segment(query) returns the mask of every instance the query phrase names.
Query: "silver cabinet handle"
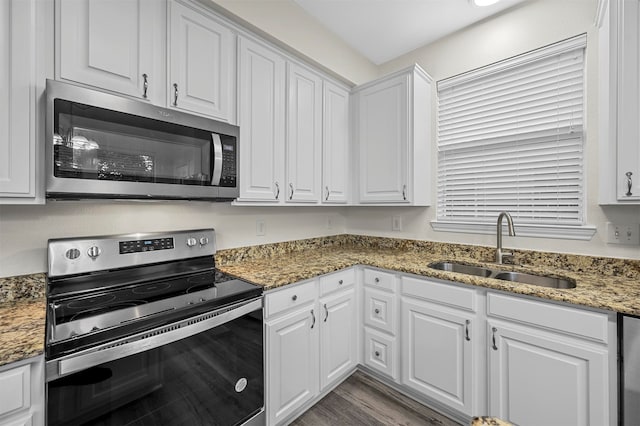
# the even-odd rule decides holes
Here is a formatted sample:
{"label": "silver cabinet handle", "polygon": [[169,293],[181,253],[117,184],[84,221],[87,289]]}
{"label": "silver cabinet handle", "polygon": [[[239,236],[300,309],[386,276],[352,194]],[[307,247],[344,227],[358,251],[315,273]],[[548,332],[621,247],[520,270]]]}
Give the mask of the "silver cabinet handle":
{"label": "silver cabinet handle", "polygon": [[466,320],[465,323],[465,337],[466,341],[471,341],[469,331],[470,320]]}
{"label": "silver cabinet handle", "polygon": [[178,95],[179,93],[178,88],[178,84],[176,83],[173,84],[174,92],[174,98],[173,105],[176,106],[178,105]]}
{"label": "silver cabinet handle", "polygon": [[374,279],[375,283],[379,283],[380,281],[381,280],[377,277]]}
{"label": "silver cabinet handle", "polygon": [[328,186],[326,186],[325,189],[326,192],[325,201],[328,201],[330,193]]}
{"label": "silver cabinet handle", "polygon": [[407,185],[405,185],[407,184],[403,185],[402,193],[403,199],[404,200],[406,201],[407,200],[406,193]]}
{"label": "silver cabinet handle", "polygon": [[298,297],[298,296],[294,294],[292,297],[292,301],[296,301]]}
{"label": "silver cabinet handle", "polygon": [[380,309],[378,308],[377,307],[374,311],[375,314],[379,314],[380,313]]}
{"label": "silver cabinet handle", "polygon": [[495,333],[497,332],[497,328],[496,327],[492,327],[492,349],[497,351],[498,349],[498,348],[496,344],[496,338]]}
{"label": "silver cabinet handle", "polygon": [[147,97],[148,87],[148,76],[145,72],[143,75],[142,73],[143,81],[143,93],[142,97],[146,99],[148,96]]}
{"label": "silver cabinet handle", "polygon": [[632,191],[631,193],[632,185],[632,179],[631,177],[633,173],[629,171],[625,173],[627,180],[627,191],[625,195],[628,196],[632,196]]}
{"label": "silver cabinet handle", "polygon": [[311,311],[312,319],[312,323],[310,328],[313,329],[315,325],[316,321],[316,319],[315,314],[313,308]]}
{"label": "silver cabinet handle", "polygon": [[375,351],[374,354],[376,358],[379,358],[380,354],[380,353],[379,351]]}
{"label": "silver cabinet handle", "polygon": [[338,281],[338,284],[341,285],[343,284],[343,280],[342,279]]}
{"label": "silver cabinet handle", "polygon": [[279,198],[280,191],[279,184],[276,180],[275,184],[276,190],[275,199],[278,200]]}
{"label": "silver cabinet handle", "polygon": [[324,322],[328,322],[327,321],[329,314],[328,309],[326,303],[324,304],[325,314]]}
{"label": "silver cabinet handle", "polygon": [[292,184],[293,183],[289,183],[290,191],[291,191],[289,196],[289,200],[292,200],[294,193],[294,188]]}

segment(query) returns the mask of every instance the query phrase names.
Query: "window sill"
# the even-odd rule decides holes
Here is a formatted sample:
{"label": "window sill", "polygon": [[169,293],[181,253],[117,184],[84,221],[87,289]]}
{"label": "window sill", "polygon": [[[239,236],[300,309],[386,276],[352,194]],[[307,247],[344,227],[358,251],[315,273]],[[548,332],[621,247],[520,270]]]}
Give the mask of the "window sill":
{"label": "window sill", "polygon": [[[598,229],[594,226],[586,225],[581,226],[543,225],[530,225],[532,224],[519,225],[515,223],[516,236],[548,238],[579,240],[587,241],[592,239]],[[453,232],[479,234],[496,234],[496,224],[482,224],[465,222],[434,221],[430,222],[434,231],[443,232]]]}

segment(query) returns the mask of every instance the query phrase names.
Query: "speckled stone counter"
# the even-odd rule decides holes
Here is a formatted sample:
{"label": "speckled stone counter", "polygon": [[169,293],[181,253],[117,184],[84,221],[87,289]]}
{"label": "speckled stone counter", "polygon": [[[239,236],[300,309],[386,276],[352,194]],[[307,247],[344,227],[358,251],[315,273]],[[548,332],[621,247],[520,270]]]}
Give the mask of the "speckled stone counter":
{"label": "speckled stone counter", "polygon": [[[491,262],[494,251],[492,247],[486,247],[352,235],[333,236],[218,251],[216,255],[217,266],[224,271],[260,285],[269,290],[356,265],[365,265],[521,294],[640,316],[640,260],[605,258],[518,250],[514,251],[514,265],[503,265],[499,268],[506,271],[520,271],[571,278],[578,284],[575,289],[560,290],[436,270],[428,267],[429,263],[446,260],[496,268]],[[0,279],[0,365],[28,358],[43,353],[45,337],[45,275],[41,273]]]}
{"label": "speckled stone counter", "polygon": [[484,247],[371,237],[347,236],[334,238],[303,240],[293,249],[289,243],[220,251],[216,256],[219,268],[223,271],[260,285],[269,290],[355,265],[365,265],[520,294],[634,315],[640,315],[640,260],[606,258],[526,251],[519,250],[514,253],[514,265],[500,265],[499,269],[506,271],[517,271],[574,279],[576,283],[576,289],[555,289],[432,269],[428,265],[433,262],[448,260],[493,268],[498,266],[486,260],[492,258],[494,252],[492,247]]}
{"label": "speckled stone counter", "polygon": [[6,278],[0,278],[0,366],[6,364],[39,355],[44,352],[45,332],[45,314],[46,310],[45,297],[45,274],[34,274],[30,275]]}

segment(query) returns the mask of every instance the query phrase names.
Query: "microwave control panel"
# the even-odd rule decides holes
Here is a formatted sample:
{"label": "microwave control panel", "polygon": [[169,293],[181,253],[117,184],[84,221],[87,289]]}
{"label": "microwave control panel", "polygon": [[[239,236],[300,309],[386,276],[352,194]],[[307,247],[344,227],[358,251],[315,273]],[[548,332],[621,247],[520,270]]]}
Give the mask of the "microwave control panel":
{"label": "microwave control panel", "polygon": [[236,187],[237,165],[237,146],[235,138],[225,139],[222,140],[222,171],[219,186],[224,187]]}

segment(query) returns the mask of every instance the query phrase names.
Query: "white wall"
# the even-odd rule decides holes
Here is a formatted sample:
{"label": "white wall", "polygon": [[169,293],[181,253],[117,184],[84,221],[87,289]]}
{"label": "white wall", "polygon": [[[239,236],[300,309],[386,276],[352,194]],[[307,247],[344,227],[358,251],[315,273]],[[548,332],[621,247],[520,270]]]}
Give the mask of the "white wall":
{"label": "white wall", "polygon": [[[587,86],[586,109],[587,135],[585,152],[587,181],[587,222],[597,227],[597,233],[591,241],[582,241],[541,238],[505,237],[505,246],[509,247],[614,257],[640,258],[640,246],[624,246],[607,244],[604,239],[607,221],[623,224],[640,223],[640,206],[601,207],[597,204],[600,167],[598,159],[598,66],[598,34],[595,26],[596,0],[536,0],[522,3],[515,8],[445,38],[431,45],[418,49],[392,61],[381,65],[381,72],[385,74],[418,62],[436,81],[559,41],[583,33],[587,33]],[[429,223],[436,215],[435,207],[427,208],[354,208],[347,211],[347,231],[353,233],[485,245],[495,245],[495,235],[476,235],[433,231]],[[391,232],[391,219],[392,215],[401,215],[403,220],[403,232]],[[435,182],[436,152],[434,145],[432,159],[433,182]],[[433,187],[432,199],[436,200],[436,193]],[[435,122],[433,140],[435,141]]]}
{"label": "white wall", "polygon": [[[59,201],[40,206],[0,206],[0,277],[19,275],[46,271],[46,245],[49,238],[179,230],[215,227],[217,238],[217,247],[221,249],[345,233],[344,208],[330,207],[248,207],[232,206],[227,203],[161,201],[155,202]],[[258,219],[265,221],[266,231],[265,236],[256,236],[256,223]],[[331,229],[326,225],[331,218]]]}

